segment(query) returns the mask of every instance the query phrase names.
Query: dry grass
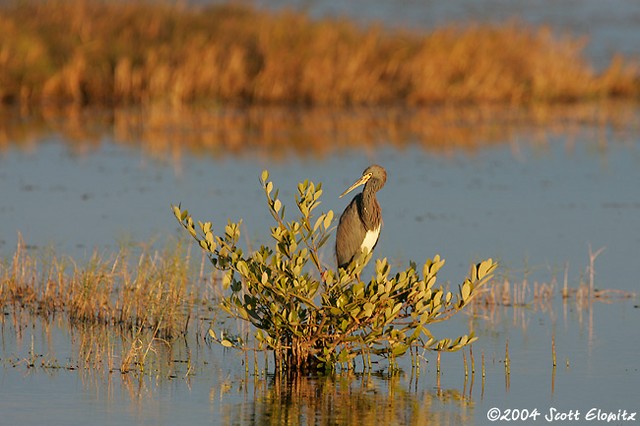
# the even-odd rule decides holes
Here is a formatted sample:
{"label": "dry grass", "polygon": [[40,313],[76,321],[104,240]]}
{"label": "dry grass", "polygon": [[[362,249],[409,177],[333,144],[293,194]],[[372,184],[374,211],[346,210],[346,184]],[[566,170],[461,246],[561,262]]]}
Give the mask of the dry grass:
{"label": "dry grass", "polygon": [[473,302],[488,307],[500,306],[515,307],[530,307],[534,309],[540,309],[544,310],[546,306],[552,302],[557,293],[557,284],[554,278],[548,283],[534,281],[532,285],[526,278],[519,282],[514,282],[504,277],[503,279],[490,282],[486,290]]}
{"label": "dry grass", "polygon": [[21,239],[10,263],[0,265],[0,307],[20,307],[48,317],[63,311],[73,324],[110,324],[134,331],[145,329],[154,330],[154,337],[169,338],[186,333],[191,315],[201,299],[198,284],[189,271],[189,257],[177,246],[164,253],[143,251],[136,260],[129,251],[124,249],[113,257],[107,259],[96,253],[85,266],[79,266],[72,260],[50,255],[44,260],[39,260],[26,249]]}
{"label": "dry grass", "polygon": [[498,307],[525,308],[532,311],[553,312],[553,303],[560,298],[566,307],[570,302],[574,304],[576,311],[582,311],[589,310],[594,302],[609,303],[637,297],[635,293],[616,289],[599,289],[595,287],[595,260],[604,249],[600,249],[594,253],[589,246],[589,264],[579,279],[575,287],[570,287],[568,265],[565,265],[562,285],[560,285],[556,276],[552,276],[548,282],[531,281],[526,277],[521,280],[515,280],[505,277],[495,279],[489,282],[482,293],[473,302],[477,312],[482,313],[489,318],[493,318]]}
{"label": "dry grass", "polygon": [[399,30],[386,30],[376,26],[362,28],[347,20],[311,20],[304,14],[291,12],[269,13],[245,6],[229,5],[193,8],[156,2],[110,2],[98,0],[44,1],[14,1],[0,9],[0,98],[3,103],[34,105],[67,103],[109,105],[167,103],[175,106],[200,102],[341,105],[464,103],[502,103],[559,102],[612,97],[636,98],[640,92],[640,79],[637,67],[617,57],[603,73],[595,73],[582,55],[583,40],[553,35],[548,28],[532,28],[515,21],[501,25],[442,28],[426,34]]}

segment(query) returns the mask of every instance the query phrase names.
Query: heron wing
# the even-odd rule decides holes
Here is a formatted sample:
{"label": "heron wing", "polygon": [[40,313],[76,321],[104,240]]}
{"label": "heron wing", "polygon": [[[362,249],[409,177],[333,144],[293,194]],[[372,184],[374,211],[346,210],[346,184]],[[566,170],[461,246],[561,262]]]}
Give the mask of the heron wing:
{"label": "heron wing", "polygon": [[359,198],[362,194],[357,194],[342,214],[338,225],[336,237],[336,254],[338,266],[343,268],[347,266],[359,250],[365,238],[367,231],[359,215],[358,206]]}

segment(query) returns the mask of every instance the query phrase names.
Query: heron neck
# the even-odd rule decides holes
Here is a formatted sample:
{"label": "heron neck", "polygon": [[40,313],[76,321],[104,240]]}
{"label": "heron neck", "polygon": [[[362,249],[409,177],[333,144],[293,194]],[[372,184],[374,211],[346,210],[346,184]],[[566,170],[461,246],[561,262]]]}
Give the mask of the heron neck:
{"label": "heron neck", "polygon": [[380,181],[376,179],[372,179],[364,186],[363,191],[363,199],[368,201],[376,199],[376,192],[384,185]]}
{"label": "heron neck", "polygon": [[368,230],[372,230],[378,227],[380,223],[380,208],[376,198],[376,190],[378,189],[366,185],[362,193],[361,216]]}

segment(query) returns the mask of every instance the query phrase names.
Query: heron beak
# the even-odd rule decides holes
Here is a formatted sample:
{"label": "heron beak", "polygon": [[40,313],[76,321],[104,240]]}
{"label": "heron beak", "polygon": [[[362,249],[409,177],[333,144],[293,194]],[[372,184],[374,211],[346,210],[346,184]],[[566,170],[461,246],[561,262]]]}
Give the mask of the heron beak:
{"label": "heron beak", "polygon": [[359,179],[339,196],[339,198],[343,198],[342,197],[361,185],[363,185],[370,179],[372,175],[371,173],[368,173],[364,175]]}

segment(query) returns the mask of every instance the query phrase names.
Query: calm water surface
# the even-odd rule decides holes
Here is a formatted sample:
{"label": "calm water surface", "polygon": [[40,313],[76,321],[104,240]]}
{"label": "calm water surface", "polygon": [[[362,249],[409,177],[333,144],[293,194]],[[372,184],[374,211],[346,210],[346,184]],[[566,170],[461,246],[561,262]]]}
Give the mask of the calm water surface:
{"label": "calm water surface", "polygon": [[[135,147],[123,147],[105,139],[89,154],[79,155],[55,138],[45,141],[31,152],[11,148],[0,157],[0,179],[4,200],[0,209],[1,248],[6,255],[13,252],[19,231],[28,244],[41,247],[54,246],[60,252],[80,257],[90,255],[95,248],[117,250],[119,245],[130,241],[146,242],[180,234],[168,205],[180,202],[199,219],[225,225],[227,219],[244,219],[245,233],[252,243],[268,243],[270,219],[258,181],[261,170],[267,167],[276,186],[281,188],[283,203],[292,204],[297,182],[307,179],[324,184],[323,208],[339,213],[347,203],[337,196],[372,162],[386,166],[390,179],[378,195],[384,212],[385,229],[375,254],[403,264],[411,260],[421,261],[438,253],[449,261],[446,271],[454,279],[466,272],[469,262],[489,256],[501,260],[506,273],[528,267],[534,272],[542,270],[544,278],[567,267],[575,280],[588,264],[588,249],[606,248],[595,264],[598,286],[632,291],[637,285],[635,264],[640,252],[640,193],[633,183],[640,181],[640,153],[636,134],[586,128],[570,135],[550,135],[542,142],[533,142],[525,135],[515,136],[507,143],[473,152],[434,153],[417,147],[346,150],[329,158],[318,159],[293,157],[278,160],[249,155],[219,159],[186,154],[180,161],[180,166],[151,159]],[[326,247],[325,262],[332,266],[332,248]]]}
{"label": "calm water surface", "polygon": [[[416,146],[342,151],[337,155],[320,159],[291,156],[277,160],[249,155],[216,159],[186,153],[177,163],[153,159],[135,146],[122,146],[105,137],[85,155],[53,136],[29,150],[9,147],[0,158],[2,257],[12,256],[19,230],[29,245],[42,248],[49,246],[80,259],[97,249],[109,252],[128,242],[162,242],[180,235],[168,204],[181,201],[196,217],[222,224],[229,218],[245,218],[245,233],[253,244],[268,242],[269,218],[257,180],[261,170],[268,167],[286,205],[292,202],[296,182],[308,178],[324,184],[323,209],[342,210],[346,202],[336,197],[373,161],[385,165],[389,174],[388,183],[379,194],[386,226],[375,256],[390,258],[398,266],[439,253],[448,261],[440,277],[454,283],[463,278],[470,262],[487,257],[500,259],[502,275],[514,281],[563,282],[566,269],[569,287],[577,287],[585,278],[589,249],[607,248],[595,261],[596,287],[637,293],[637,266],[640,254],[640,193],[635,182],[640,182],[640,140],[635,132],[585,126],[568,134],[541,128],[531,134],[516,134],[502,144],[475,151],[432,152]],[[77,346],[82,332],[68,328],[64,320],[15,322],[8,311],[3,318],[0,387],[0,424],[84,424],[89,415],[96,424],[193,424],[250,424],[289,419],[293,422],[373,423],[382,418],[394,423],[485,424],[489,409],[568,410],[640,411],[637,394],[640,308],[636,299],[597,302],[589,308],[555,297],[550,304],[525,308],[499,308],[474,317],[465,315],[431,330],[442,337],[474,329],[480,339],[473,347],[476,373],[465,378],[461,353],[444,355],[441,375],[436,373],[434,356],[427,353],[418,378],[413,374],[407,356],[401,362],[404,374],[393,378],[382,375],[309,379],[283,385],[270,377],[245,377],[241,357],[201,342],[175,343],[170,353],[158,355],[156,372],[142,377],[84,369]],[[551,342],[555,335],[558,362],[555,371],[551,364]],[[510,374],[505,375],[506,342],[509,346]],[[327,247],[323,260],[331,266],[332,250]],[[479,368],[484,354],[486,375],[483,381]],[[36,368],[27,368],[35,353]]]}

